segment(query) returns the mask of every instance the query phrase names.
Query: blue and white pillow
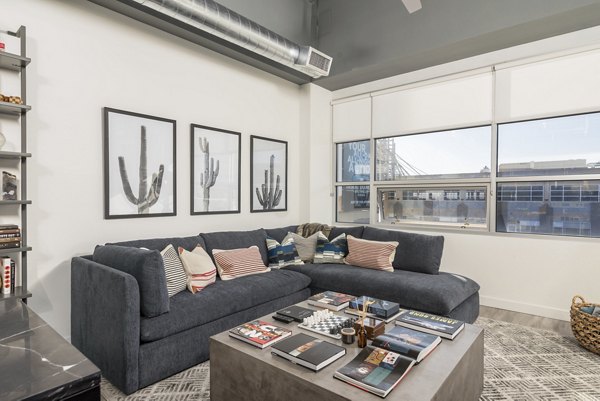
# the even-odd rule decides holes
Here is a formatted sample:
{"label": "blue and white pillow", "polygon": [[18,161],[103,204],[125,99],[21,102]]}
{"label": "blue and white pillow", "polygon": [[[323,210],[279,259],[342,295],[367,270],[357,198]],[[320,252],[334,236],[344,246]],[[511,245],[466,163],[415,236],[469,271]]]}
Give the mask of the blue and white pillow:
{"label": "blue and white pillow", "polygon": [[348,254],[348,246],[345,232],[341,234],[330,241],[328,239],[323,233],[319,232],[318,234],[315,254],[314,259],[314,263],[343,263],[343,258]]}
{"label": "blue and white pillow", "polygon": [[299,255],[292,237],[285,237],[281,244],[276,240],[270,237],[267,237],[266,242],[268,253],[269,268],[279,268],[291,265],[299,265],[304,264]]}

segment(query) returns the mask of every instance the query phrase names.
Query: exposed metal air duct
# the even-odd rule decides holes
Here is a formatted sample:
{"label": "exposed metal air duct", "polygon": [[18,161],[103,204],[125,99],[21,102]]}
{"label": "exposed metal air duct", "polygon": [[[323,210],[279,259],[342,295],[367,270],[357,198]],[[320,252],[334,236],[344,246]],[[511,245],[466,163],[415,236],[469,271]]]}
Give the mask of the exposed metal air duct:
{"label": "exposed metal air duct", "polygon": [[138,4],[197,28],[280,63],[288,66],[314,78],[328,75],[331,65],[332,58],[309,46],[301,46],[211,0],[132,0]]}

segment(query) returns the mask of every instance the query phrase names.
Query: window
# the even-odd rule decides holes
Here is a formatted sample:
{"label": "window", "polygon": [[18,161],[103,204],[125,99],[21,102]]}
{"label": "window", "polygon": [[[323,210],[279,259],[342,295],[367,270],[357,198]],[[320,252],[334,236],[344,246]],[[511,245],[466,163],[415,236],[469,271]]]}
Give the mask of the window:
{"label": "window", "polygon": [[600,237],[600,181],[547,181],[537,182],[498,183],[497,221],[497,232],[518,232],[589,237]]}
{"label": "window", "polygon": [[[498,170],[496,221],[496,231],[501,232],[512,232],[589,237],[600,237],[600,113],[587,114],[541,119],[530,121],[501,124],[498,129]],[[585,175],[591,179],[574,179]]]}
{"label": "window", "polygon": [[404,223],[455,226],[460,227],[487,228],[487,187],[463,187],[446,187],[448,188],[419,187],[378,188],[378,198],[379,222],[391,224],[400,224]]}
{"label": "window", "polygon": [[521,122],[501,124],[498,130],[498,177],[523,176],[547,176],[593,174],[600,174],[600,113],[587,114],[543,119]]}
{"label": "window", "polygon": [[355,186],[337,186],[336,222],[352,223],[369,224],[370,202],[370,193],[369,186],[365,185],[359,185]]}
{"label": "window", "polygon": [[400,136],[376,139],[375,143],[376,153],[376,181],[394,181],[410,179],[426,179],[477,178],[490,176],[491,156],[491,126],[478,127]]}
{"label": "window", "polygon": [[345,182],[370,181],[370,140],[364,140],[364,141],[341,143],[337,145],[337,161],[338,165],[337,172],[337,182]]}
{"label": "window", "polygon": [[369,182],[371,178],[370,169],[371,162],[370,155],[370,140],[363,140],[354,142],[338,143],[336,146],[336,221],[346,223],[370,224],[370,185],[355,185],[359,183]]}

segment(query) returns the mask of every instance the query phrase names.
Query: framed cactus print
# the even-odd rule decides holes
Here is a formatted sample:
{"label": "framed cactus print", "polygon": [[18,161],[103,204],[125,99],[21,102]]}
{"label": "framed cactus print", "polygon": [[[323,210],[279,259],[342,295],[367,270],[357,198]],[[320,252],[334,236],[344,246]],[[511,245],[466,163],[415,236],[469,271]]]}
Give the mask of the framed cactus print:
{"label": "framed cactus print", "polygon": [[273,139],[256,136],[250,136],[251,169],[250,174],[251,179],[250,183],[251,193],[251,212],[266,212],[287,211],[287,142]]}
{"label": "framed cactus print", "polygon": [[240,163],[241,133],[232,131],[193,124],[191,124],[191,215],[211,214],[240,213]]}
{"label": "framed cactus print", "polygon": [[103,140],[104,166],[104,219],[169,216],[176,216],[176,121],[163,118],[105,107],[103,111],[104,136]]}

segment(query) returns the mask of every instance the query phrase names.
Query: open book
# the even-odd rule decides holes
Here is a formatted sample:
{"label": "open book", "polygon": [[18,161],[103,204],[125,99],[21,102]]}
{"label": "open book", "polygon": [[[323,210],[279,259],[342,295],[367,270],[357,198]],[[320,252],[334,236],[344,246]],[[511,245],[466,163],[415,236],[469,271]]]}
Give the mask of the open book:
{"label": "open book", "polygon": [[350,362],[335,372],[334,377],[364,390],[385,398],[389,393],[402,379],[410,370],[416,362],[415,360],[391,351],[371,346],[367,346]]}
{"label": "open book", "polygon": [[376,337],[372,343],[373,346],[390,350],[416,360],[418,362],[425,358],[442,340],[439,336],[426,333],[399,326],[398,326],[385,333]]}

